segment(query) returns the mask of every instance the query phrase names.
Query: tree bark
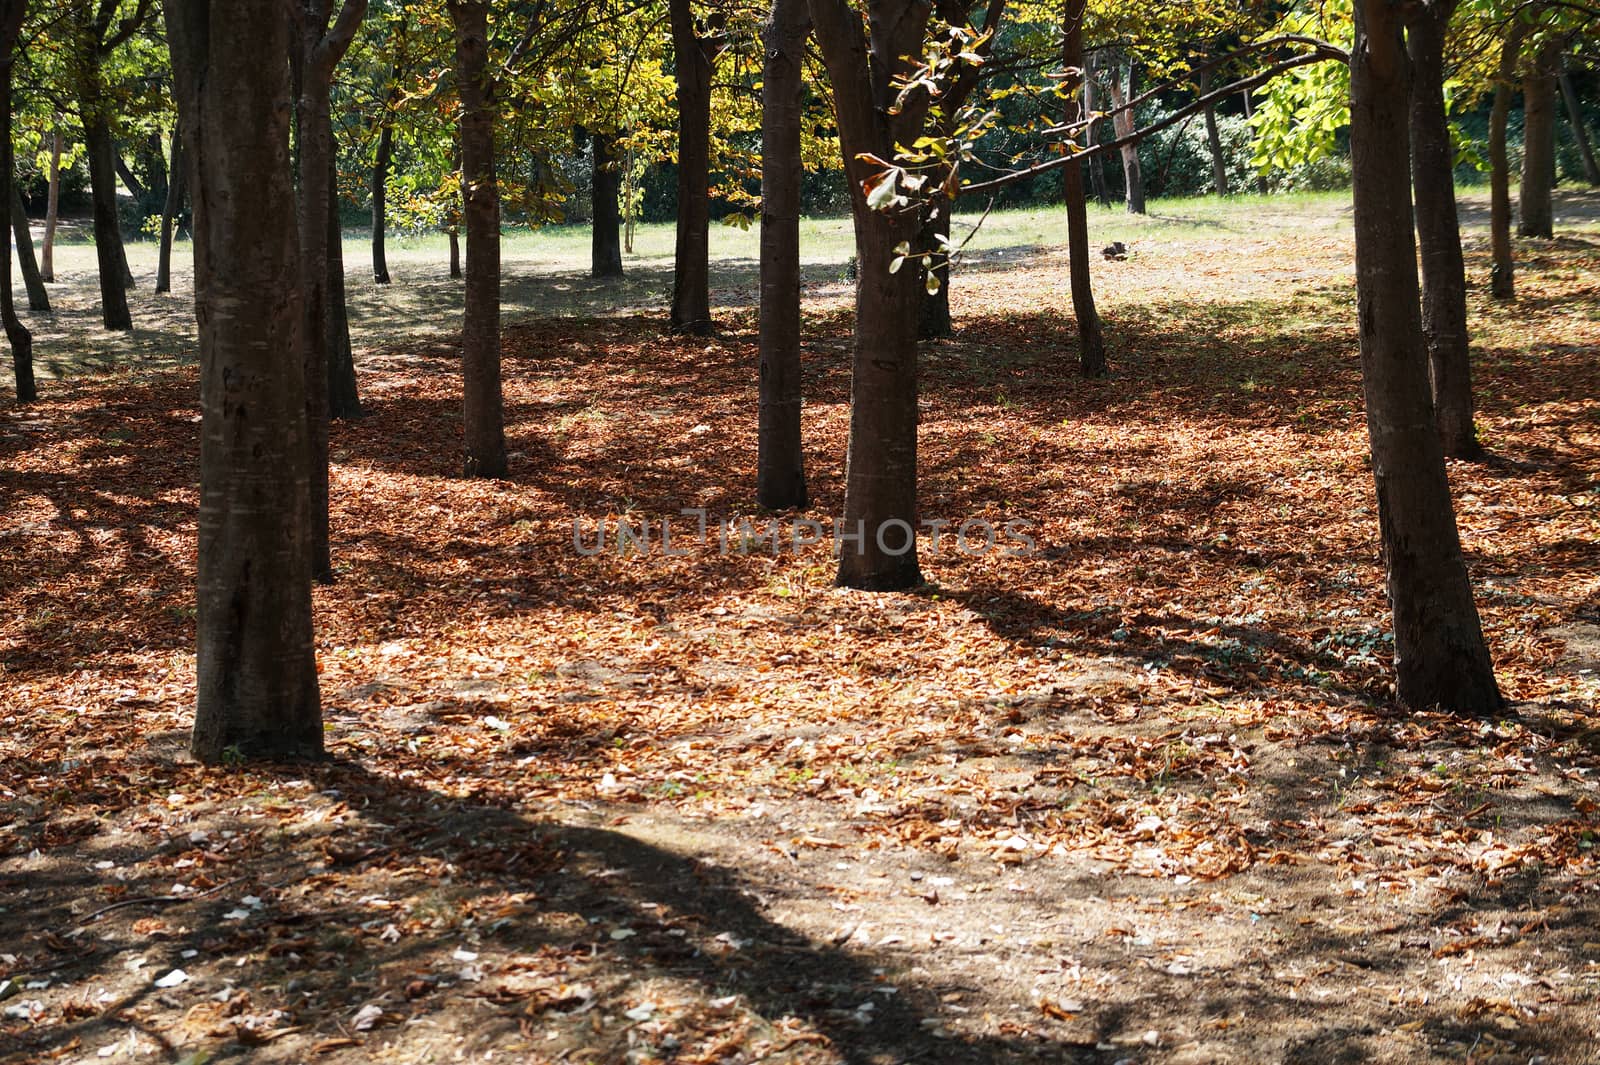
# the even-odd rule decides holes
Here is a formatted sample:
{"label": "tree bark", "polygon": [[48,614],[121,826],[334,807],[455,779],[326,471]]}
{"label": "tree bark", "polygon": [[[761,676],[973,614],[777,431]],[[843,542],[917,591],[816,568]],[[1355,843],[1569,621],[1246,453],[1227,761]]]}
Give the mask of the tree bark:
{"label": "tree bark", "polygon": [[30,312],[50,314],[51,306],[42,276],[35,257],[31,233],[31,227],[19,189],[14,179],[10,183],[10,208],[12,227],[18,254],[18,261],[28,298]]}
{"label": "tree bark", "polygon": [[336,160],[330,158],[328,183],[329,197],[326,269],[329,313],[327,318],[329,362],[328,389],[329,415],[334,420],[354,420],[363,416],[350,336],[346,284],[346,272],[343,254],[343,232],[339,212]]}
{"label": "tree bark", "polygon": [[392,159],[393,131],[386,114],[379,134],[370,181],[371,207],[371,246],[374,284],[386,285],[391,283],[386,257],[386,190],[388,174]]}
{"label": "tree bark", "polygon": [[[1131,136],[1134,131],[1135,117],[1131,109],[1124,109],[1125,102],[1134,97],[1136,89],[1136,63],[1130,58],[1127,62],[1127,79],[1126,90],[1122,86],[1120,69],[1114,68],[1110,90],[1114,109],[1113,128],[1118,138]],[[1125,180],[1125,206],[1128,213],[1146,214],[1146,207],[1141,167],[1137,143],[1129,143],[1119,149]]]}
{"label": "tree bark", "polygon": [[447,230],[449,253],[449,276],[453,279],[458,279],[462,277],[462,271],[459,232],[458,227],[452,225]]}
{"label": "tree bark", "polygon": [[467,244],[463,334],[463,363],[465,475],[469,477],[500,478],[508,473],[504,439],[499,330],[500,216],[495,160],[495,132],[487,68],[487,3],[449,0],[449,9],[455,28],[457,69],[461,102],[460,130]]}
{"label": "tree bark", "polygon": [[1591,185],[1600,185],[1600,166],[1597,162],[1580,101],[1578,97],[1570,75],[1563,65],[1559,78],[1559,85],[1575,141],[1578,147],[1586,181]]}
{"label": "tree bark", "polygon": [[[1227,163],[1222,144],[1214,107],[1206,107],[1203,116],[1208,146],[1212,161],[1214,189],[1217,195],[1225,197],[1230,194]],[[1202,97],[1210,91],[1211,71],[1207,68],[1199,76],[1198,86]]]}
{"label": "tree bark", "polygon": [[[1087,209],[1082,166],[1067,165],[1063,170],[1063,189],[1068,226],[1070,284],[1079,336],[1080,373],[1088,377],[1103,377],[1108,370],[1102,328],[1093,296],[1087,223]],[[1063,88],[1066,105],[1065,122],[1069,127],[1082,119],[1080,98],[1072,79],[1084,77],[1083,28],[1087,0],[1067,0],[1064,21],[1065,31],[1063,60],[1068,82]]]}
{"label": "tree bark", "polygon": [[866,189],[880,175],[859,157],[868,152],[884,159],[893,159],[898,144],[913,144],[924,128],[929,104],[922,90],[908,92],[897,110],[882,105],[896,96],[892,80],[909,72],[906,57],[920,54],[930,12],[919,0],[867,0],[868,33],[864,38],[862,14],[849,0],[809,0],[812,20],[833,91],[836,117],[850,191],[858,262],[850,429],[843,522],[836,531],[839,557],[837,583],[854,589],[905,590],[922,582],[917,557],[917,473],[918,379],[916,329],[923,288],[917,269],[889,270],[903,243],[920,255],[921,212],[907,209],[875,210],[867,204]]}
{"label": "tree bark", "polygon": [[59,219],[60,164],[63,147],[62,135],[58,129],[52,133],[51,158],[48,181],[47,206],[41,252],[41,278],[48,283],[54,282],[53,255],[56,231]]}
{"label": "tree bark", "polygon": [[715,330],[709,306],[709,231],[710,211],[709,176],[711,76],[714,39],[703,37],[696,27],[692,0],[668,0],[674,50],[678,121],[677,212],[674,282],[670,321],[672,330],[706,336]]}
{"label": "tree bark", "polygon": [[1553,236],[1552,190],[1555,177],[1555,106],[1556,72],[1561,52],[1560,41],[1550,40],[1541,46],[1524,76],[1524,145],[1519,200],[1519,236],[1549,239]]}
{"label": "tree bark", "polygon": [[98,268],[103,324],[108,330],[131,330],[132,324],[127,299],[127,265],[122,245],[115,193],[114,147],[109,126],[103,118],[97,117],[91,97],[84,102],[84,137],[90,177],[94,237]]}
{"label": "tree bark", "polygon": [[765,29],[762,101],[762,206],[760,237],[758,456],[756,502],[772,510],[799,509],[809,505],[802,438],[801,314],[799,228],[802,168],[801,133],[805,42],[811,26],[806,0],[774,0]]}
{"label": "tree bark", "polygon": [[592,163],[592,276],[599,278],[618,278],[623,276],[619,202],[619,177],[611,148],[612,139],[610,135],[597,132],[591,135]]}
{"label": "tree bark", "polygon": [[1458,0],[1437,0],[1418,10],[1407,29],[1406,40],[1413,76],[1409,116],[1416,219],[1422,274],[1422,325],[1428,353],[1436,425],[1446,456],[1473,457],[1480,452],[1475,433],[1464,264],[1454,181],[1455,150],[1451,137],[1444,96],[1444,50],[1446,33]]}
{"label": "tree bark", "polygon": [[923,275],[931,274],[937,279],[937,287],[923,296],[918,332],[921,339],[947,338],[954,334],[950,297],[950,261],[946,250],[949,246],[954,201],[942,194],[934,199],[923,229],[922,246],[933,251],[933,262]]}
{"label": "tree bark", "polygon": [[[25,12],[25,0],[0,0],[0,114],[4,115],[5,125],[3,141],[0,145],[0,192],[9,200],[13,194],[14,170],[12,139],[13,123],[13,85],[15,50]],[[0,285],[0,320],[12,353],[15,390],[18,403],[27,403],[38,399],[33,367],[31,334],[16,313],[11,282],[11,242],[7,240],[4,248],[3,275]]]}
{"label": "tree bark", "polygon": [[1495,298],[1510,299],[1515,295],[1515,270],[1511,232],[1510,180],[1507,141],[1507,128],[1514,81],[1528,27],[1519,20],[1513,20],[1501,50],[1489,127],[1489,149],[1491,180],[1490,234],[1491,238],[1491,293]]}
{"label": "tree bark", "polygon": [[1398,13],[1388,0],[1355,0],[1355,42],[1351,52],[1351,141],[1354,194],[1358,311],[1363,387],[1394,636],[1396,688],[1401,703],[1419,710],[1437,706],[1463,715],[1490,715],[1503,707],[1473,599],[1456,525],[1441,445],[1433,420],[1421,319],[1410,193],[1403,162],[1410,158],[1408,119],[1409,68]]}
{"label": "tree bark", "polygon": [[180,114],[189,148],[202,407],[198,544],[197,705],[191,748],[198,759],[212,764],[239,758],[317,758],[324,748],[314,645],[307,529],[309,502],[303,366],[299,357],[302,322],[295,205],[289,158],[289,123],[293,105],[288,63],[263,60],[288,55],[289,31],[281,0],[164,0]]}
{"label": "tree bark", "polygon": [[181,135],[175,133],[172,144],[170,174],[161,223],[157,273],[154,291],[159,294],[171,291],[171,255],[175,228],[181,215],[185,192],[185,173],[187,162],[184,157]]}

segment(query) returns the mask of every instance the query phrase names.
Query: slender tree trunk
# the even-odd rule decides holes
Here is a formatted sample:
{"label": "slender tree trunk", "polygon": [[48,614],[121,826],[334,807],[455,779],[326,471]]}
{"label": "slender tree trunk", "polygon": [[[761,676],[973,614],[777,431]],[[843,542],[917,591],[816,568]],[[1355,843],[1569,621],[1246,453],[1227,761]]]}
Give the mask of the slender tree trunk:
{"label": "slender tree trunk", "polygon": [[803,508],[808,504],[802,437],[801,315],[799,229],[802,166],[801,137],[804,85],[804,55],[810,16],[805,0],[775,0],[765,29],[762,101],[762,208],[760,231],[759,371],[757,503],[772,510]]}
{"label": "slender tree trunk", "polygon": [[450,0],[449,9],[455,27],[457,67],[461,100],[460,130],[467,243],[463,343],[465,474],[469,477],[499,478],[508,473],[504,439],[499,330],[500,216],[495,161],[495,132],[487,68],[487,3]]}
{"label": "slender tree trunk", "polygon": [[[1230,194],[1227,163],[1220,135],[1214,107],[1207,107],[1204,112],[1204,122],[1207,141],[1212,161],[1214,189],[1217,195],[1225,197]],[[1211,83],[1211,73],[1209,69],[1200,73],[1198,85],[1202,96],[1209,94]]]}
{"label": "slender tree trunk", "polygon": [[[127,299],[127,265],[123,250],[116,202],[114,160],[114,148],[109,127],[102,118],[86,117],[84,123],[85,148],[89,166],[94,232],[104,328],[112,330],[131,330],[132,324]],[[85,103],[85,116],[92,116],[96,113]]]}
{"label": "slender tree trunk", "polygon": [[[1082,103],[1084,117],[1087,123],[1084,133],[1084,145],[1087,150],[1096,143],[1096,130],[1099,124],[1096,114],[1097,81],[1094,61],[1086,56],[1081,66],[1083,72]],[[1090,183],[1097,202],[1103,207],[1108,207],[1110,202],[1105,170],[1104,154],[1096,153],[1087,162]]]}
{"label": "slender tree trunk", "polygon": [[41,252],[41,276],[46,283],[55,282],[53,266],[53,253],[56,231],[59,219],[60,165],[63,148],[62,135],[58,129],[52,132],[51,160],[49,170],[46,214]]}
{"label": "slender tree trunk", "polygon": [[299,356],[303,316],[298,278],[301,271],[289,153],[289,122],[293,107],[288,63],[263,60],[289,54],[288,22],[279,0],[164,0],[181,116],[189,146],[194,209],[195,286],[200,337],[202,411],[198,548],[197,707],[191,750],[205,763],[244,758],[321,757],[323,737],[313,635],[307,528],[309,504],[303,368]]}
{"label": "slender tree trunk", "polygon": [[709,173],[712,42],[702,38],[696,27],[692,0],[667,0],[674,45],[678,121],[677,212],[674,287],[670,321],[672,330],[706,336],[714,330],[709,305],[709,224],[710,216]]}
{"label": "slender tree trunk", "polygon": [[1410,126],[1416,224],[1421,254],[1423,331],[1427,346],[1436,425],[1446,455],[1469,458],[1480,451],[1475,435],[1465,276],[1454,181],[1454,150],[1445,106],[1444,87],[1444,49],[1446,33],[1457,0],[1442,0],[1419,11],[1407,29],[1407,46],[1413,72]]}
{"label": "slender tree trunk", "polygon": [[[1136,63],[1128,59],[1126,90],[1122,86],[1120,70],[1114,69],[1111,84],[1112,102],[1116,112],[1113,118],[1113,128],[1118,138],[1130,136],[1134,131],[1135,117],[1131,109],[1123,109],[1126,102],[1134,96],[1136,89]],[[1130,143],[1119,149],[1125,178],[1125,206],[1128,213],[1145,214],[1146,209],[1142,173],[1137,143]]]}
{"label": "slender tree trunk", "polygon": [[327,318],[329,362],[328,389],[329,416],[336,420],[354,420],[363,416],[351,342],[346,287],[346,270],[343,255],[343,230],[340,217],[336,159],[330,158],[328,183],[329,197],[326,269],[329,313]]}
{"label": "slender tree trunk", "polygon": [[1386,0],[1355,0],[1355,42],[1351,52],[1351,142],[1354,191],[1358,310],[1363,386],[1394,635],[1397,696],[1404,704],[1419,710],[1436,706],[1465,715],[1489,715],[1503,708],[1473,598],[1456,526],[1441,444],[1434,425],[1420,312],[1410,190],[1403,163],[1410,158],[1408,123],[1409,69],[1397,10]]}
{"label": "slender tree trunk", "polygon": [[1550,239],[1553,235],[1552,189],[1555,177],[1555,108],[1556,70],[1561,50],[1560,41],[1552,40],[1543,44],[1524,77],[1524,146],[1519,201],[1519,231],[1520,236]]}
{"label": "slender tree trunk", "polygon": [[623,276],[619,204],[619,176],[611,150],[612,139],[610,135],[597,132],[591,135],[592,161],[592,276],[599,278],[617,278]]}
{"label": "slender tree trunk", "polygon": [[10,182],[10,208],[12,227],[18,254],[18,261],[28,298],[29,310],[36,313],[49,313],[51,309],[49,298],[34,253],[30,224],[18,186],[14,179]]}
{"label": "slender tree trunk", "polygon": [[388,174],[391,165],[393,136],[392,126],[385,115],[379,134],[374,163],[371,173],[370,191],[371,195],[371,246],[374,282],[381,285],[391,284],[391,280],[386,259],[386,190]]}
{"label": "slender tree trunk", "polygon": [[1513,20],[1501,50],[1489,127],[1489,149],[1491,180],[1491,199],[1490,222],[1492,266],[1491,277],[1491,293],[1495,298],[1510,299],[1515,295],[1515,271],[1512,242],[1509,164],[1507,142],[1507,129],[1514,81],[1528,27],[1519,20]]}
{"label": "slender tree trunk", "polygon": [[1559,85],[1575,141],[1578,147],[1586,181],[1591,185],[1600,185],[1600,166],[1597,162],[1580,101],[1578,97],[1570,75],[1563,65],[1559,78]]}
{"label": "slender tree trunk", "polygon": [[[1079,336],[1080,373],[1089,377],[1103,376],[1108,372],[1102,328],[1093,296],[1083,167],[1067,165],[1063,170],[1063,189],[1068,225],[1070,284]],[[1084,77],[1083,26],[1087,0],[1067,0],[1064,16],[1065,33],[1063,59],[1068,84],[1063,87],[1066,104],[1065,123],[1070,126],[1081,120],[1079,94],[1072,83],[1073,77]]]}
{"label": "slender tree trunk", "polygon": [[[14,169],[12,139],[14,122],[12,93],[15,50],[25,12],[25,0],[0,0],[0,114],[4,114],[5,128],[0,143],[0,194],[11,200],[13,191]],[[3,277],[0,282],[0,321],[11,349],[16,396],[19,403],[27,403],[38,399],[33,367],[31,334],[16,313],[11,282],[11,241],[4,242]]]}
{"label": "slender tree trunk", "polygon": [[[912,144],[924,131],[929,103],[920,91],[911,91],[897,110],[880,105],[894,96],[893,81],[909,72],[905,56],[918,54],[928,24],[929,7],[914,0],[868,0],[865,37],[860,9],[848,0],[809,0],[812,20],[833,91],[836,118],[850,191],[858,261],[850,430],[843,520],[835,531],[839,557],[837,583],[851,588],[881,590],[908,589],[922,582],[917,556],[918,317],[924,290],[917,269],[890,270],[902,244],[917,254],[923,224],[918,211],[877,211],[867,205],[865,185],[880,178],[877,167],[862,160],[865,153],[892,159],[897,144]],[[869,57],[895,57],[883,63]]]}
{"label": "slender tree trunk", "polygon": [[185,173],[187,162],[184,157],[181,135],[175,133],[172,141],[170,177],[162,216],[155,293],[171,292],[171,255],[175,228],[182,211],[185,192]]}
{"label": "slender tree trunk", "polygon": [[447,234],[449,250],[449,276],[453,279],[458,279],[462,277],[459,231],[457,226],[452,225],[447,230]]}
{"label": "slender tree trunk", "polygon": [[635,150],[631,143],[626,150],[622,180],[622,200],[624,252],[630,255],[634,253],[635,213],[636,187],[634,170],[635,162]]}

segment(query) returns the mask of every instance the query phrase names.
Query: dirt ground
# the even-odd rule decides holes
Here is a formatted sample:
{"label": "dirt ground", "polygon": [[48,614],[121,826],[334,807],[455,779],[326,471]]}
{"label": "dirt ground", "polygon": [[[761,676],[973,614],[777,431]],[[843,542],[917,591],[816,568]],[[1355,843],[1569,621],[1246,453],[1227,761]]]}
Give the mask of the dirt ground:
{"label": "dirt ground", "polygon": [[[735,284],[715,340],[668,338],[653,314],[520,322],[505,338],[511,479],[489,484],[458,479],[459,381],[448,337],[369,338],[360,358],[367,417],[333,432],[336,584],[316,592],[329,763],[201,769],[182,754],[193,700],[194,371],[161,358],[49,383],[39,405],[0,412],[0,1061],[785,1063],[1588,1062],[1600,1060],[1600,716],[1600,244],[1586,234],[1520,244],[1522,298],[1506,306],[1472,292],[1486,463],[1451,464],[1460,522],[1509,713],[1488,723],[1396,710],[1359,388],[1346,228],[1136,242],[1128,262],[1096,264],[1115,376],[1078,380],[1063,255],[1052,248],[989,252],[955,278],[959,337],[926,347],[921,464],[927,517],[1029,522],[1037,555],[927,553],[927,588],[899,596],[835,591],[825,545],[764,552],[741,531],[754,471],[754,313]],[[807,444],[817,520],[840,510],[848,410],[848,287],[818,267],[807,290]],[[576,551],[573,529],[665,518],[687,553]],[[686,535],[685,506],[734,523],[731,551]]]}

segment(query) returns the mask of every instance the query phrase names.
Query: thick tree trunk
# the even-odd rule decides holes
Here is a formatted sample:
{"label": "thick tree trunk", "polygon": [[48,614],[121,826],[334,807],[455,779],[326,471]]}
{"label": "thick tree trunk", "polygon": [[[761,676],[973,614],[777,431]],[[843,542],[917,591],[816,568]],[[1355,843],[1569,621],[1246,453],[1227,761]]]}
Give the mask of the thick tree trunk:
{"label": "thick tree trunk", "polygon": [[1511,228],[1510,185],[1507,130],[1514,81],[1528,27],[1520,20],[1513,20],[1501,50],[1489,127],[1489,148],[1491,183],[1490,233],[1492,262],[1491,293],[1495,298],[1510,299],[1515,295],[1515,272]]}
{"label": "thick tree trunk", "polygon": [[1559,78],[1559,85],[1570,125],[1579,151],[1586,182],[1591,185],[1600,185],[1600,166],[1597,161],[1581,105],[1570,75],[1563,65]]}
{"label": "thick tree trunk", "polygon": [[1420,246],[1422,274],[1422,322],[1428,353],[1436,425],[1446,455],[1469,458],[1480,451],[1475,435],[1464,265],[1454,182],[1454,150],[1445,106],[1444,87],[1444,47],[1447,28],[1457,0],[1444,0],[1421,10],[1407,30],[1407,47],[1413,70],[1410,128],[1416,223]]}
{"label": "thick tree trunk", "polygon": [[293,106],[288,63],[262,60],[289,54],[288,23],[280,0],[164,0],[181,116],[189,146],[194,212],[195,284],[200,337],[202,411],[198,550],[197,707],[191,750],[205,763],[244,758],[320,757],[324,748],[314,648],[307,535],[308,503],[304,382],[299,333],[303,325],[294,199],[289,160],[289,121]]}
{"label": "thick tree trunk", "polygon": [[674,48],[678,123],[677,210],[674,282],[670,322],[672,330],[706,336],[714,330],[709,307],[709,173],[712,42],[702,38],[696,28],[692,0],[669,0],[668,4]]}
{"label": "thick tree trunk", "polygon": [[[1128,59],[1126,90],[1122,86],[1120,69],[1114,69],[1110,89],[1114,108],[1113,127],[1118,138],[1131,136],[1134,131],[1135,117],[1131,109],[1124,109],[1124,105],[1135,96],[1136,88],[1136,63]],[[1142,173],[1137,143],[1128,143],[1119,150],[1125,179],[1125,206],[1128,213],[1145,214],[1146,210]]]}
{"label": "thick tree trunk", "polygon": [[[12,141],[13,121],[12,93],[15,49],[25,12],[25,0],[0,0],[0,114],[4,115],[5,127],[0,143],[0,194],[11,200],[14,170]],[[4,242],[3,276],[0,280],[0,321],[11,349],[17,402],[28,403],[38,399],[33,367],[31,334],[16,313],[12,291],[10,240]]]}
{"label": "thick tree trunk", "polygon": [[[1083,168],[1082,164],[1063,168],[1063,188],[1068,225],[1070,284],[1079,336],[1079,372],[1088,377],[1102,377],[1108,372],[1102,328],[1093,296]],[[1067,0],[1064,20],[1065,30],[1063,64],[1067,72],[1068,85],[1063,86],[1066,103],[1065,123],[1070,126],[1081,120],[1079,95],[1072,84],[1073,76],[1083,76],[1083,26],[1087,0]]]}
{"label": "thick tree trunk", "polygon": [[84,128],[86,153],[90,178],[94,237],[98,267],[103,323],[107,330],[131,330],[132,324],[127,299],[127,264],[123,250],[117,209],[113,143],[110,130],[104,119],[92,117],[95,113],[86,102]]}
{"label": "thick tree trunk", "polygon": [[185,192],[185,173],[187,162],[184,157],[181,135],[174,134],[171,151],[172,159],[166,198],[162,216],[155,293],[171,292],[171,255],[175,228],[181,215]]}
{"label": "thick tree trunk", "polygon": [[53,255],[56,231],[59,219],[59,202],[61,170],[60,165],[63,148],[62,135],[58,128],[52,134],[51,160],[49,170],[46,213],[41,251],[41,278],[48,283],[54,282]]}
{"label": "thick tree trunk", "polygon": [[1519,200],[1519,236],[1549,239],[1553,236],[1552,190],[1555,178],[1555,106],[1556,72],[1561,50],[1559,41],[1552,40],[1542,45],[1524,77],[1524,145]]}
{"label": "thick tree trunk", "polygon": [[808,506],[802,439],[801,317],[799,229],[802,168],[801,137],[805,45],[811,22],[806,0],[775,0],[765,29],[762,101],[762,210],[760,227],[759,373],[757,503],[773,511]]}
{"label": "thick tree trunk", "polygon": [[897,110],[880,105],[893,96],[892,82],[909,71],[905,56],[919,54],[930,11],[916,0],[869,0],[866,38],[859,9],[847,0],[809,0],[812,19],[833,90],[836,117],[850,191],[858,261],[850,433],[843,518],[835,533],[839,556],[838,583],[851,588],[882,590],[908,589],[922,582],[917,556],[917,476],[918,378],[916,328],[924,288],[917,269],[890,270],[902,243],[918,255],[922,224],[918,210],[878,211],[867,205],[866,185],[882,176],[861,155],[892,159],[898,144],[912,144],[924,131],[929,103],[921,92],[909,92]]}
{"label": "thick tree trunk", "polygon": [[392,160],[393,127],[386,117],[380,129],[370,181],[371,217],[371,247],[374,282],[381,285],[391,284],[391,280],[386,259],[386,190],[388,175]]}
{"label": "thick tree trunk", "polygon": [[31,232],[31,227],[19,189],[13,179],[10,183],[10,209],[12,228],[18,254],[18,261],[28,298],[29,310],[36,313],[50,313],[51,307],[46,288],[34,254]]}
{"label": "thick tree trunk", "polygon": [[336,162],[330,158],[328,183],[329,197],[326,269],[329,313],[327,319],[329,360],[328,399],[330,418],[337,420],[353,420],[363,416],[350,336],[346,287],[346,272],[343,254],[343,231],[339,213]]}
{"label": "thick tree trunk", "polygon": [[619,203],[619,178],[615,160],[610,151],[612,140],[609,135],[596,132],[591,136],[592,160],[592,276],[599,278],[617,278],[623,276]]}
{"label": "thick tree trunk", "polygon": [[1358,310],[1363,387],[1394,636],[1397,697],[1418,710],[1436,706],[1465,715],[1489,715],[1503,707],[1476,611],[1457,530],[1442,449],[1433,419],[1419,302],[1410,190],[1403,163],[1410,158],[1408,123],[1409,69],[1397,13],[1387,0],[1355,0],[1356,34],[1351,54],[1351,142],[1354,191]]}
{"label": "thick tree trunk", "polygon": [[[1208,146],[1212,161],[1214,191],[1217,195],[1225,197],[1230,194],[1227,163],[1222,144],[1214,107],[1207,107],[1204,111],[1204,123]],[[1209,69],[1199,75],[1198,87],[1202,97],[1210,92],[1211,73]]]}
{"label": "thick tree trunk", "polygon": [[507,475],[507,460],[504,439],[500,355],[500,216],[495,160],[495,132],[487,69],[487,3],[450,0],[449,9],[455,27],[457,67],[461,105],[460,129],[467,246],[463,335],[463,361],[465,476],[496,478]]}

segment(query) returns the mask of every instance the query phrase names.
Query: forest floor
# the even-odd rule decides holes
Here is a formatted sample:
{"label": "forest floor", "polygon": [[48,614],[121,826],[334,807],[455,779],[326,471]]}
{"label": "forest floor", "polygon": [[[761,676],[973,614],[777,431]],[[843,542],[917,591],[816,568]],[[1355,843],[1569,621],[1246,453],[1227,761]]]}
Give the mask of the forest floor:
{"label": "forest floor", "polygon": [[[445,321],[393,321],[357,340],[367,418],[333,428],[333,523],[338,582],[315,593],[329,761],[315,766],[199,768],[182,753],[192,712],[197,389],[178,323],[150,331],[151,358],[44,382],[42,402],[0,416],[0,1061],[782,1063],[1591,1062],[1600,1052],[1600,240],[1588,222],[1551,241],[1520,241],[1519,301],[1491,303],[1482,243],[1469,245],[1482,433],[1490,459],[1450,466],[1463,536],[1509,712],[1489,723],[1397,711],[1358,376],[1349,232],[1337,209],[1279,228],[1239,205],[1213,209],[1219,225],[1138,230],[1127,262],[1095,262],[1114,375],[1079,380],[1060,249],[998,241],[954,279],[958,337],[925,347],[921,493],[927,518],[1027,522],[1036,555],[924,550],[925,588],[891,596],[834,590],[827,544],[768,551],[743,529],[701,541],[681,507],[753,523],[755,322],[748,292],[719,273],[718,338],[665,337],[659,312],[515,321],[505,335],[509,480],[460,480],[458,370]],[[813,262],[806,306],[806,445],[817,520],[841,510],[849,376],[849,286]],[[581,554],[599,522],[673,520],[673,549]],[[619,291],[572,276],[556,281],[596,304]]]}

